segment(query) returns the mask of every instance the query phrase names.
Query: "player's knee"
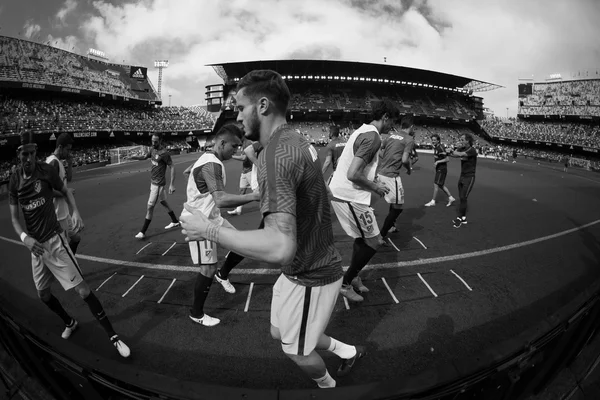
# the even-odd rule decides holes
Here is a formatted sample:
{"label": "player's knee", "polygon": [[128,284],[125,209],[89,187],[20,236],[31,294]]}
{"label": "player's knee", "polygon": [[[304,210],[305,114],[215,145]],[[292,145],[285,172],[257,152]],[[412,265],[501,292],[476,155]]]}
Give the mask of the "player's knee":
{"label": "player's knee", "polygon": [[163,207],[168,208],[168,204],[166,200],[161,200],[160,203]]}
{"label": "player's knee", "polygon": [[82,281],[80,284],[75,287],[75,290],[82,299],[86,299],[90,294],[90,292],[91,292],[89,287],[85,281]]}
{"label": "player's knee", "polygon": [[436,185],[439,189],[444,190],[444,185],[442,184],[436,184]]}
{"label": "player's knee", "polygon": [[271,324],[270,331],[271,337],[275,340],[279,341],[281,340],[281,336],[280,332],[278,328],[272,325]]}
{"label": "player's knee", "polygon": [[46,289],[40,290],[36,293],[38,293],[38,297],[42,302],[46,303],[50,301],[52,294],[51,296],[51,292],[50,288]]}
{"label": "player's knee", "polygon": [[200,263],[199,268],[201,274],[207,277],[212,277],[215,275],[217,268],[217,264],[201,264]]}
{"label": "player's knee", "polygon": [[364,241],[365,244],[375,250],[377,250],[381,245],[382,238],[381,235],[377,235],[376,237],[370,238],[365,238]]}

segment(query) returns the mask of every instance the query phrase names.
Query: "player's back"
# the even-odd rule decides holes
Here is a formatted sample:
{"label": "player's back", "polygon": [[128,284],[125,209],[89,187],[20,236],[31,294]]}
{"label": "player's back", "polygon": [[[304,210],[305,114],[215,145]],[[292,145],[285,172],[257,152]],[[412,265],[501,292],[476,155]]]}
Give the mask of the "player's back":
{"label": "player's back", "polygon": [[327,146],[327,154],[331,156],[332,167],[335,172],[337,167],[338,161],[345,148],[346,144],[342,139],[338,137],[331,140]]}
{"label": "player's back", "polygon": [[282,266],[282,272],[306,286],[318,286],[333,282],[342,277],[341,258],[334,244],[329,200],[321,170],[321,164],[316,150],[306,139],[298,135],[288,126],[284,125],[274,132],[269,143],[260,154],[258,170],[261,196],[261,211],[265,217],[269,212],[289,212],[296,216],[297,246],[295,257],[290,265]]}
{"label": "player's back", "polygon": [[379,163],[379,174],[389,177],[395,177],[400,175],[402,164],[402,157],[406,149],[411,153],[414,148],[414,142],[413,137],[400,131],[400,133],[389,134],[387,138],[385,138],[382,144],[382,152]]}

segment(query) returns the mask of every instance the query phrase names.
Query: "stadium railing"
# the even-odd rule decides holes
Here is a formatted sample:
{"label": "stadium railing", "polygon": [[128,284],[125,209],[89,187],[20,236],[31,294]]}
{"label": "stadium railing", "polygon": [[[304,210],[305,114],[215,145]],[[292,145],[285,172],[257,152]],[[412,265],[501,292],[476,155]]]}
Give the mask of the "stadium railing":
{"label": "stadium railing", "polygon": [[[87,350],[63,340],[18,311],[9,299],[14,290],[0,280],[0,342],[20,364],[28,375],[36,379],[58,398],[81,399],[121,398],[142,399],[195,399],[201,392],[203,398],[236,399],[342,399],[346,400],[371,399],[433,399],[446,400],[484,398],[519,400],[541,393],[563,368],[569,368],[583,350],[593,351],[595,346],[587,346],[596,338],[600,321],[600,286],[597,281],[555,313],[516,337],[492,347],[474,356],[428,370],[416,376],[396,378],[388,381],[323,390],[255,390],[225,387],[179,380],[166,376],[144,371],[123,363],[101,358]],[[592,373],[600,358],[594,351],[596,361],[580,372],[575,385],[562,389],[572,394],[577,391],[580,383]]]}

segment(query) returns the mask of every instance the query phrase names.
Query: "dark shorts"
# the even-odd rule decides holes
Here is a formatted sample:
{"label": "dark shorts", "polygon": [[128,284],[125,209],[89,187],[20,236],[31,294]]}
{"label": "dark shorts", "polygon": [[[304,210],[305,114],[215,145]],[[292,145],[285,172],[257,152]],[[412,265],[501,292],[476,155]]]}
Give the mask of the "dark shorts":
{"label": "dark shorts", "polygon": [[438,169],[440,170],[436,170],[434,181],[435,184],[439,186],[443,186],[445,184],[445,180],[447,175],[447,169]]}
{"label": "dark shorts", "polygon": [[475,180],[475,176],[465,177],[461,176],[459,179],[458,185],[459,197],[461,199],[467,199],[473,187]]}

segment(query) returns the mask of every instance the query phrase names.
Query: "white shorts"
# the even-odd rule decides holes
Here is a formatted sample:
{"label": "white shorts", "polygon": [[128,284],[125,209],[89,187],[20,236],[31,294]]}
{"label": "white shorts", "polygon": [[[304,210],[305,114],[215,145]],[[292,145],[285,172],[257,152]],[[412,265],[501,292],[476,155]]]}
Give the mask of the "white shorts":
{"label": "white shorts", "polygon": [[240,189],[244,189],[251,188],[252,174],[251,170],[250,172],[244,173],[241,174],[240,179],[239,187]]}
{"label": "white shorts", "polygon": [[332,200],[331,203],[333,209],[342,227],[346,234],[353,238],[372,238],[378,236],[380,232],[374,213],[373,209],[369,206],[361,204]]}
{"label": "white shorts", "polygon": [[404,191],[401,178],[399,176],[394,178],[381,175],[378,175],[378,181],[382,182],[389,188],[389,192],[384,196],[385,201],[390,204],[404,204]]}
{"label": "white shorts", "polygon": [[166,197],[165,188],[164,186],[160,186],[153,184],[151,184],[150,189],[150,193],[148,203],[149,206],[154,206],[157,202],[162,201],[166,201]]}
{"label": "white shorts", "polygon": [[41,243],[45,250],[43,255],[39,257],[32,254],[32,273],[35,286],[38,291],[50,288],[52,282],[56,279],[60,283],[64,290],[68,290],[80,284],[83,280],[83,275],[75,258],[68,245],[67,235],[63,232],[52,237],[44,243]]}
{"label": "white shorts", "polygon": [[[192,241],[188,242],[191,257],[194,265],[200,265],[202,264],[207,265],[216,264],[218,261],[218,250],[217,243],[206,240],[201,241]],[[235,229],[227,220],[221,218],[220,222],[220,226]]]}
{"label": "white shorts", "polygon": [[315,348],[319,338],[325,331],[336,303],[342,283],[342,278],[325,286],[311,287],[303,286],[291,281],[282,273],[273,287],[273,294],[271,306],[271,324],[279,330],[282,348],[285,353],[303,356],[309,355]]}

